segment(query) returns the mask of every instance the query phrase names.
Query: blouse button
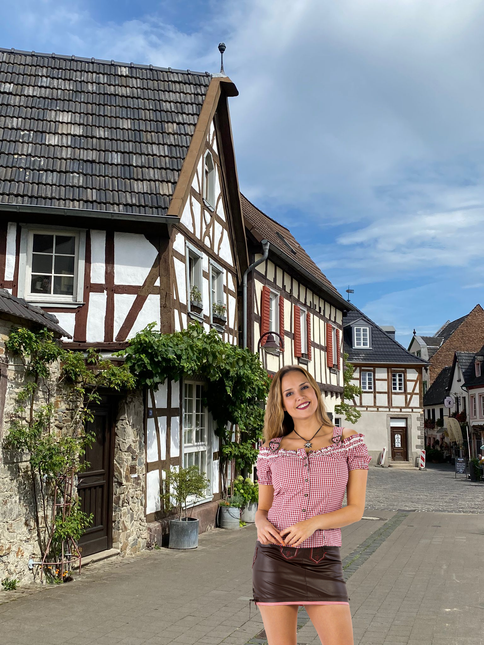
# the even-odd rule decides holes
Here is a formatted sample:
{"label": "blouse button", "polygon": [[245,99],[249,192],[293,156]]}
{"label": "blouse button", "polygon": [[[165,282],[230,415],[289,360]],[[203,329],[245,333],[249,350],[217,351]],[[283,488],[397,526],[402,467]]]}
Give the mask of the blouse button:
{"label": "blouse button", "polygon": [[306,509],[302,509],[302,512],[306,512]]}
{"label": "blouse button", "polygon": [[307,494],[303,495],[307,497],[309,495]]}
{"label": "blouse button", "polygon": [[305,482],[308,482],[308,479],[305,479]]}

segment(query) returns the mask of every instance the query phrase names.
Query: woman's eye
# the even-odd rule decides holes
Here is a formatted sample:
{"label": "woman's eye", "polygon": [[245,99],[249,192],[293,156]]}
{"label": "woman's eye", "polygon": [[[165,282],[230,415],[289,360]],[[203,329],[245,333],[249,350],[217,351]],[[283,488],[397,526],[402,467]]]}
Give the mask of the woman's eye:
{"label": "woman's eye", "polygon": [[310,386],[306,385],[304,387],[303,385],[301,389],[304,390],[308,388]]}
{"label": "woman's eye", "polygon": [[292,393],[293,392],[289,392],[285,394],[286,398],[290,396]]}

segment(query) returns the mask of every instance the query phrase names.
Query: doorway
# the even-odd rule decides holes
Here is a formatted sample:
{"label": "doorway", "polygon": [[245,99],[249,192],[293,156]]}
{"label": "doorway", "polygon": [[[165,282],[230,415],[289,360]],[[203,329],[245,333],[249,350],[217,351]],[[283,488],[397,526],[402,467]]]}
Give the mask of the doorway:
{"label": "doorway", "polygon": [[407,461],[407,418],[391,418],[390,421],[391,445],[391,457],[392,461]]}
{"label": "doorway", "polygon": [[95,438],[91,447],[86,449],[84,460],[87,465],[85,470],[79,473],[79,481],[78,490],[81,503],[81,510],[89,515],[93,514],[93,521],[91,525],[84,533],[79,542],[83,557],[112,548],[113,480],[114,443],[114,426],[116,401],[111,400],[107,397],[103,397],[101,404],[91,408],[94,415],[93,421],[87,423],[87,431],[93,433]]}

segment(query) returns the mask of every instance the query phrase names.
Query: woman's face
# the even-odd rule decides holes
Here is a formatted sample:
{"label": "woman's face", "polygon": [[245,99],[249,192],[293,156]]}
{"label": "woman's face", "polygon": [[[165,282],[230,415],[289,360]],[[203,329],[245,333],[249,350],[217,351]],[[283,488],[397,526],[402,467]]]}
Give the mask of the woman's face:
{"label": "woman's face", "polygon": [[296,371],[291,371],[284,375],[281,381],[281,389],[283,409],[295,420],[304,420],[309,418],[316,413],[318,403],[315,391],[302,372]]}

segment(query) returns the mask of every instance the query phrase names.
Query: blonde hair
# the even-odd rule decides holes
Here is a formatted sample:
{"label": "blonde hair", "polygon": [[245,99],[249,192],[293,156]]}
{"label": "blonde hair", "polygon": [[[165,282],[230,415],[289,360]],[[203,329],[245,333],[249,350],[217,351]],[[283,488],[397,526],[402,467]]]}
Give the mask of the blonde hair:
{"label": "blonde hair", "polygon": [[292,417],[283,409],[281,384],[284,376],[290,372],[295,371],[301,372],[312,387],[315,392],[317,399],[317,415],[322,423],[329,426],[333,425],[327,413],[323,399],[317,383],[314,378],[307,370],[300,366],[289,365],[280,369],[273,377],[268,396],[264,420],[264,428],[263,432],[265,441],[268,442],[273,438],[285,436],[294,430],[294,423]]}

